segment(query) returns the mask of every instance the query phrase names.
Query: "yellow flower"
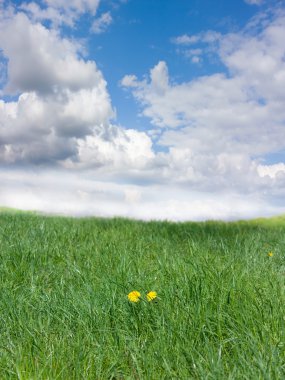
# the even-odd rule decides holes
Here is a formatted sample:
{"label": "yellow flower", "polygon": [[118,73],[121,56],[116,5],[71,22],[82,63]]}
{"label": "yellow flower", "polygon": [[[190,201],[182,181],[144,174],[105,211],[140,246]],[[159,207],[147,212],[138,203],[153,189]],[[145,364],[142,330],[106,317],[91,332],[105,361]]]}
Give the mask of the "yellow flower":
{"label": "yellow flower", "polygon": [[147,299],[149,302],[155,299],[156,297],[157,299],[157,293],[154,291],[150,291],[147,295]]}
{"label": "yellow flower", "polygon": [[139,302],[141,296],[140,292],[136,291],[133,291],[128,294],[128,298],[130,302]]}
{"label": "yellow flower", "polygon": [[273,255],[272,251],[271,253],[270,251],[268,254],[268,257],[272,257]]}

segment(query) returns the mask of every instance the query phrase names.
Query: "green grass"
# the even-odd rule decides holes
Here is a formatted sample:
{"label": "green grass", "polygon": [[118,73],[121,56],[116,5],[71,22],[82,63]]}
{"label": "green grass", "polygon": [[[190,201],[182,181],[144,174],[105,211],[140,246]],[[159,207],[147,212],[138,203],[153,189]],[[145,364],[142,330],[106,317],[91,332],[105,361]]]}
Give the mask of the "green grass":
{"label": "green grass", "polygon": [[[258,221],[233,223],[195,223],[137,222],[120,219],[77,219],[41,216],[36,214],[12,213],[3,211],[0,216],[0,379],[212,379],[285,379],[285,330],[284,326],[285,306],[285,223],[284,218],[273,224]],[[131,290],[140,290],[144,299],[137,304],[131,304],[126,297]],[[157,291],[159,300],[151,302],[145,301],[145,294],[151,290]],[[273,251],[273,257],[267,257],[269,251]]]}

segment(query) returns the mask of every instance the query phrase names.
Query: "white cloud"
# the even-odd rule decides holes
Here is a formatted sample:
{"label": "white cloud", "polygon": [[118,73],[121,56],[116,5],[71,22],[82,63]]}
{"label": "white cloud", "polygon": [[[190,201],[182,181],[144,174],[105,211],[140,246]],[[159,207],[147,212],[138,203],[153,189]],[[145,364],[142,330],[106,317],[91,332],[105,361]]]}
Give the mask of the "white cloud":
{"label": "white cloud", "polygon": [[104,13],[98,18],[93,21],[90,31],[96,34],[100,34],[106,31],[106,30],[113,20],[111,15],[110,12],[105,12],[107,13]]}
{"label": "white cloud", "polygon": [[71,13],[67,14],[64,12],[62,12],[58,9],[51,7],[47,7],[43,8],[37,3],[31,2],[21,4],[21,10],[25,12],[29,17],[36,21],[42,22],[47,20],[52,22],[54,26],[58,26],[62,24],[66,24],[73,27],[76,17],[77,19],[77,14]]}
{"label": "white cloud", "polygon": [[42,212],[81,216],[86,215],[94,215],[107,217],[116,216],[121,216],[146,220],[156,219],[182,221],[189,220],[221,219],[226,220],[274,215],[279,212],[285,212],[285,207],[269,203],[265,196],[256,193],[249,195],[240,194],[236,192],[220,191],[219,193],[205,192],[201,193],[175,186],[155,185],[142,186],[116,183],[100,179],[92,180],[93,172],[69,173],[65,171],[26,171],[15,170],[1,171],[0,205],[29,210],[37,210]]}
{"label": "white cloud", "polygon": [[[122,80],[122,84],[133,89],[133,93],[143,106],[143,114],[151,119],[153,125],[162,128],[180,128],[177,132],[166,132],[162,135],[161,142],[166,145],[187,146],[195,151],[216,153],[223,152],[238,152],[250,155],[261,155],[275,151],[284,147],[284,122],[285,114],[284,107],[285,69],[283,36],[285,32],[285,16],[281,13],[256,36],[237,34],[226,35],[222,38],[220,46],[220,56],[231,75],[223,74],[217,74],[201,77],[189,82],[169,85],[169,81],[166,63],[160,62],[151,71],[149,83],[145,81],[141,82],[131,76],[127,76]],[[153,72],[160,73],[159,83],[163,83],[164,91],[156,92],[157,84],[153,77]]]}
{"label": "white cloud", "polygon": [[32,23],[22,12],[13,17],[0,22],[0,45],[3,50],[3,54],[9,59],[8,66],[8,82],[5,90],[11,93],[16,93],[28,91],[35,91],[38,93],[52,93],[60,92],[62,87],[75,91],[79,89],[90,89],[102,82],[102,75],[97,69],[93,61],[85,61],[78,56],[78,46],[66,39],[60,37],[58,32],[46,28],[42,25],[38,23]]}
{"label": "white cloud", "polygon": [[203,49],[197,48],[193,49],[187,49],[184,54],[185,54],[186,57],[191,58],[191,62],[196,64],[200,63],[203,59],[202,60]]}
{"label": "white cloud", "polygon": [[45,3],[49,6],[60,9],[64,9],[66,11],[71,10],[69,9],[74,10],[80,13],[89,12],[91,12],[91,14],[95,14],[97,9],[100,2],[100,0],[68,0],[70,1],[62,0],[45,0]]}
{"label": "white cloud", "polygon": [[24,2],[20,5],[20,9],[25,12],[35,21],[41,21],[48,20],[52,22],[55,27],[62,24],[66,24],[70,26],[73,26],[76,20],[83,14],[87,12],[94,16],[96,14],[98,7],[100,3],[100,0],[71,0],[67,1],[63,0],[44,0],[40,6],[37,2]]}
{"label": "white cloud", "polygon": [[56,31],[31,20],[23,13],[14,13],[7,17],[0,19],[0,45],[7,60],[8,78],[3,93],[20,94],[17,100],[13,101],[0,100],[0,162],[12,164],[21,163],[62,165],[70,168],[92,166],[97,167],[116,163],[116,167],[123,165],[140,166],[152,157],[151,140],[145,133],[114,126],[111,122],[115,115],[102,73],[98,69],[94,61],[83,60],[78,51],[81,46],[63,37]]}
{"label": "white cloud", "polygon": [[199,43],[213,43],[219,41],[221,37],[221,34],[217,32],[212,30],[208,30],[208,31],[201,32],[197,34],[192,35],[184,34],[180,36],[171,39],[172,42],[177,45],[187,46],[188,45],[193,45]]}
{"label": "white cloud", "polygon": [[199,56],[193,56],[191,59],[192,63],[196,63],[194,64],[200,63],[201,59]]}
{"label": "white cloud", "polygon": [[283,177],[285,181],[285,163],[277,163],[279,164],[267,165],[258,165],[258,172],[261,177],[269,176],[271,178],[276,178],[279,176],[283,176]]}
{"label": "white cloud", "polygon": [[121,81],[121,85],[125,87],[132,87],[137,88],[143,82],[138,82],[137,77],[134,75],[125,75]]}
{"label": "white cloud", "polygon": [[168,69],[166,63],[162,61],[160,61],[152,70],[151,68],[150,74],[152,90],[153,91],[157,94],[161,95],[165,93],[168,89],[169,87],[169,83]]}
{"label": "white cloud", "polygon": [[[122,80],[122,85],[131,90],[141,106],[143,115],[151,120],[154,128],[148,134],[116,125],[116,118],[103,75],[94,62],[82,58],[82,46],[77,42],[64,38],[56,27],[63,23],[72,23],[84,12],[95,12],[100,1],[46,1],[46,8],[28,2],[24,7],[26,12],[17,12],[11,8],[0,16],[0,46],[5,58],[1,63],[7,73],[1,80],[6,82],[1,94],[14,96],[14,100],[0,99],[0,204],[12,207],[78,215],[126,216],[147,219],[199,220],[212,218],[227,219],[267,215],[284,211],[285,182],[284,163],[266,165],[262,159],[265,154],[284,149],[284,53],[284,15],[280,13],[272,20],[268,20],[257,28],[257,19],[239,33],[222,36],[214,31],[203,32],[195,36],[186,35],[175,42],[187,48],[194,62],[201,58],[204,49],[191,44],[216,44],[218,53],[229,72],[201,77],[192,81],[178,84],[171,80],[166,62],[161,61],[150,70],[149,78],[139,79],[134,75],[127,75]],[[165,152],[154,153],[151,137],[165,148]],[[52,20],[53,26],[48,27],[41,24],[41,20]],[[106,15],[99,29],[110,23]]]}
{"label": "white cloud", "polygon": [[189,57],[198,56],[202,54],[203,52],[203,50],[199,48],[195,48],[197,49],[191,49],[187,50],[187,54]]}
{"label": "white cloud", "polygon": [[102,129],[92,135],[86,136],[86,138],[78,140],[78,152],[76,161],[67,160],[63,165],[69,168],[103,167],[105,171],[107,166],[110,172],[121,170],[132,169],[138,170],[144,168],[148,162],[154,157],[154,153],[152,151],[152,144],[151,140],[146,134],[133,130],[125,130],[116,126],[109,125],[108,128]]}
{"label": "white cloud", "polygon": [[188,36],[190,35],[184,34],[183,35],[176,37],[172,39],[172,42],[178,45],[188,45],[196,43],[199,41],[199,37],[196,35]]}
{"label": "white cloud", "polygon": [[219,44],[222,38],[222,34],[218,32],[211,30],[207,30],[196,34],[190,35],[185,34],[171,39],[171,42],[177,46],[176,51],[181,54],[190,59],[191,62],[195,64],[201,63],[207,59],[212,62],[219,48]]}
{"label": "white cloud", "polygon": [[245,2],[246,3],[250,5],[260,5],[265,1],[261,0],[244,0]]}
{"label": "white cloud", "polygon": [[[160,61],[150,72],[149,80],[141,81],[133,75],[126,76],[121,83],[132,91],[133,95],[140,103],[143,115],[151,120],[152,125],[161,131],[157,143],[169,148],[169,152],[157,154],[152,167],[156,167],[162,181],[168,178],[178,183],[185,184],[201,191],[228,189],[237,190],[241,193],[247,193],[275,188],[284,189],[284,180],[282,176],[265,175],[266,170],[258,164],[265,155],[285,149],[284,128],[285,113],[284,106],[285,70],[283,37],[285,33],[285,17],[283,11],[278,11],[273,18],[260,17],[262,24],[257,24],[258,19],[248,25],[245,30],[239,33],[213,37],[215,34],[200,33],[204,41],[219,41],[217,53],[229,72],[200,77],[188,82],[177,84],[170,80],[166,63]],[[267,171],[274,174],[275,166],[268,166]],[[281,162],[278,167],[283,167]]]}

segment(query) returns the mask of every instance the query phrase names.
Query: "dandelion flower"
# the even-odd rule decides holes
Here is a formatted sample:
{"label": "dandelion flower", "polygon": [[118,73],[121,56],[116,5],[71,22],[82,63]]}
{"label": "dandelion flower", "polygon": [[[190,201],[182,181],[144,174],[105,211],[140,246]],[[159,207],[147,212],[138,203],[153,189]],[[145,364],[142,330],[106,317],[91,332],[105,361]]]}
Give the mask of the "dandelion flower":
{"label": "dandelion flower", "polygon": [[130,302],[139,302],[141,296],[140,292],[136,291],[133,291],[128,294],[128,298]]}
{"label": "dandelion flower", "polygon": [[147,295],[147,299],[149,302],[155,299],[156,297],[157,299],[157,293],[154,291],[150,291]]}
{"label": "dandelion flower", "polygon": [[272,257],[273,255],[272,251],[271,253],[270,251],[268,254],[268,257]]}

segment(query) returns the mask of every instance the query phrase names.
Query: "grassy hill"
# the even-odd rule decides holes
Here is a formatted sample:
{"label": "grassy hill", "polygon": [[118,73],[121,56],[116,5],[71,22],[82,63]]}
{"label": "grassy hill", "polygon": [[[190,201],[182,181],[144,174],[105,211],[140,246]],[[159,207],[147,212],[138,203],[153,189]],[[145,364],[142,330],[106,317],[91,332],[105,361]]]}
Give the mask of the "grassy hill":
{"label": "grassy hill", "polygon": [[[285,298],[285,218],[231,223],[212,222],[192,223],[143,222],[120,219],[78,219],[40,216],[35,214],[13,213],[4,210],[0,214],[0,379],[281,379],[285,378],[285,329],[284,320]],[[141,292],[140,302],[129,302],[127,295],[134,290]],[[149,302],[146,295],[150,291],[157,291],[157,298]]]}

